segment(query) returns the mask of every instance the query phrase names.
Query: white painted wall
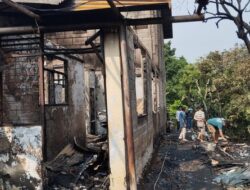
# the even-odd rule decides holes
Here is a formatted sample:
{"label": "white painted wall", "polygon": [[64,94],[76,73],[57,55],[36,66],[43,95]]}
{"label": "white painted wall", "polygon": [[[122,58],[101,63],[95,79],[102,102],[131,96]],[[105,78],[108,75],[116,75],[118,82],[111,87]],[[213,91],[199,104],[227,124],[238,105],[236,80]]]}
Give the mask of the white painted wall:
{"label": "white painted wall", "polygon": [[21,188],[38,190],[42,189],[42,176],[41,172],[42,170],[41,166],[42,158],[42,127],[40,126],[20,127],[6,126],[4,127],[0,127],[0,173],[3,174],[8,175],[11,177],[5,182],[0,178],[0,190],[2,186],[6,190],[20,189]]}

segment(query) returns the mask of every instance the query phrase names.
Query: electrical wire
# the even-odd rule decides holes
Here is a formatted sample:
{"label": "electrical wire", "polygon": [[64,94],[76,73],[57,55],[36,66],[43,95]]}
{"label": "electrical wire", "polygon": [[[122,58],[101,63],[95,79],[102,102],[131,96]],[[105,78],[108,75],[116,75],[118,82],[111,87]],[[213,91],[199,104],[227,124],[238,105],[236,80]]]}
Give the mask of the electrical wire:
{"label": "electrical wire", "polygon": [[165,162],[167,158],[167,153],[164,158],[163,164],[162,164],[160,173],[158,175],[157,179],[154,184],[154,190],[156,189],[156,184],[157,186],[158,181],[160,178],[161,174],[163,170],[163,168],[165,164]]}

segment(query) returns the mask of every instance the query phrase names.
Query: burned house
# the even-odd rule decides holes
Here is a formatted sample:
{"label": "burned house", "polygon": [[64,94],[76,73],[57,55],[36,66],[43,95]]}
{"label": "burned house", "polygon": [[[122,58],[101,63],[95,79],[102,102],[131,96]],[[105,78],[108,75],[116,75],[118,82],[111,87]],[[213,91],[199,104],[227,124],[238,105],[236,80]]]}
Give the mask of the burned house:
{"label": "burned house", "polygon": [[[96,143],[90,142],[89,138],[98,136],[106,137],[107,148],[101,148],[108,152],[108,170],[110,189],[136,189],[136,185],[146,164],[150,159],[155,145],[166,124],[165,91],[165,67],[163,59],[163,40],[172,36],[172,29],[170,0],[140,1],[113,1],[47,0],[2,0],[0,4],[0,123],[0,189],[46,189],[49,179],[46,164],[59,156],[62,150],[66,151],[69,144],[77,146],[84,150],[92,150]],[[83,174],[83,169],[76,178]]]}

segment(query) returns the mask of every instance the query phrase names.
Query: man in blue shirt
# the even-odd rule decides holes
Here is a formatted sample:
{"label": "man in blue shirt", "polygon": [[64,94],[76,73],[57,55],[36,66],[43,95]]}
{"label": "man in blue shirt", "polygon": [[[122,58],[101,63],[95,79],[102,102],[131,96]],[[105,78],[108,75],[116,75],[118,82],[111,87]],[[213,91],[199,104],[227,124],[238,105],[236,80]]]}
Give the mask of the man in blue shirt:
{"label": "man in blue shirt", "polygon": [[207,120],[207,125],[208,129],[212,134],[213,139],[215,143],[218,143],[218,139],[220,135],[221,136],[223,140],[227,141],[226,137],[225,139],[222,129],[224,125],[225,127],[225,119],[221,118],[212,118]]}
{"label": "man in blue shirt", "polygon": [[178,107],[178,111],[177,109],[176,114],[177,126],[177,130],[179,133],[180,127],[180,123],[179,118],[181,110],[181,107]]}
{"label": "man in blue shirt", "polygon": [[181,110],[181,111],[179,115],[180,130],[182,131],[180,131],[179,140],[184,141],[184,142],[187,141],[186,136],[186,118],[185,109],[184,106]]}

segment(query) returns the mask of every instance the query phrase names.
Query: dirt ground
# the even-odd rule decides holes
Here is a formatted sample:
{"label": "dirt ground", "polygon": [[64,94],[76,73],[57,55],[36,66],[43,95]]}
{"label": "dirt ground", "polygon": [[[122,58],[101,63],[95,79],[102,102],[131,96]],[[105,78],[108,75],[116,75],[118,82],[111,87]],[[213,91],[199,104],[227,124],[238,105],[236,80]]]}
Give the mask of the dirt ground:
{"label": "dirt ground", "polygon": [[[144,174],[144,176],[141,180],[138,187],[139,190],[193,190],[222,190],[223,188],[212,181],[215,175],[211,166],[209,165],[208,160],[206,153],[199,149],[195,148],[198,142],[191,141],[191,131],[187,138],[189,141],[182,144],[178,141],[178,135],[174,134],[164,135],[160,143],[158,150],[154,154],[151,162]],[[161,175],[159,176],[160,171]]]}

